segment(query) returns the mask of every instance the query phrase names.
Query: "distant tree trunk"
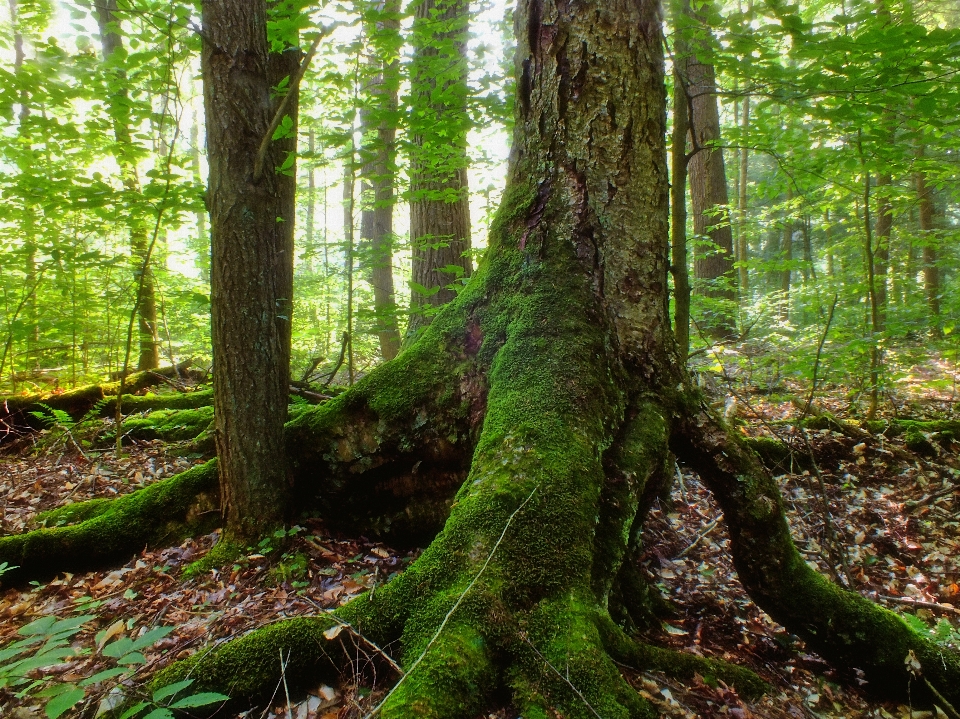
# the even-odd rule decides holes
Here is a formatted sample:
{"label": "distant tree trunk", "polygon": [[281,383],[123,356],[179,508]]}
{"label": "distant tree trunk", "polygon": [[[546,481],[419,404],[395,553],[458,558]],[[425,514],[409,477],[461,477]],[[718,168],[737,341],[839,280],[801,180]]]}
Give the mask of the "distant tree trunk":
{"label": "distant tree trunk", "polygon": [[[931,330],[937,337],[943,333],[940,326],[940,282],[937,255],[935,213],[932,190],[927,184],[925,174],[921,171],[916,173],[915,178],[916,189],[919,200],[919,221],[922,240],[922,253],[924,293],[931,318]],[[922,158],[924,154],[924,149],[922,145],[917,154]]]}
{"label": "distant tree trunk", "polygon": [[790,266],[793,254],[793,236],[795,224],[792,214],[792,208],[793,192],[792,187],[788,184],[786,201],[787,207],[785,214],[780,249],[780,261],[785,264],[780,273],[780,284],[779,289],[781,294],[780,309],[780,318],[784,323],[789,319],[790,309],[790,294],[792,270]]}
{"label": "distant tree trunk", "polygon": [[673,95],[673,126],[671,142],[671,268],[674,284],[674,331],[681,358],[689,356],[690,342],[690,288],[688,267],[686,226],[687,222],[686,199],[688,154],[686,146],[689,129],[689,104],[683,79],[675,69]]}
{"label": "distant tree trunk", "polygon": [[[267,4],[262,0],[204,0],[202,5],[203,37],[202,69],[207,136],[212,254],[212,320],[214,400],[222,504],[229,536],[241,541],[251,539],[284,521],[288,495],[283,434],[288,402],[295,178],[275,171],[295,147],[294,137],[269,143],[259,178],[255,172],[260,148],[277,107],[270,90],[297,70],[299,52],[269,53],[266,28]],[[296,119],[296,98],[285,112]]]}
{"label": "distant tree trunk", "polygon": [[[111,66],[115,61],[116,53],[123,50],[122,36],[119,31],[119,20],[117,16],[117,0],[96,0],[97,16],[104,58],[109,74],[108,98],[116,143],[115,158],[120,167],[121,179],[125,190],[133,195],[140,195],[141,189],[136,159],[133,154],[133,139],[129,123],[128,94],[126,87],[126,74],[123,69]],[[150,263],[145,261],[149,245],[148,226],[138,210],[128,213],[131,252],[139,295],[136,300],[139,332],[139,349],[138,371],[159,367],[159,340],[157,330],[156,283]]]}
{"label": "distant tree trunk", "polygon": [[[193,247],[202,283],[209,284],[210,280],[210,244],[207,223],[207,208],[201,208],[195,214],[197,235]],[[199,118],[195,112],[192,117],[192,122],[190,134],[191,142],[191,173],[194,181],[198,186],[202,183],[199,138]]]}
{"label": "distant tree trunk", "polygon": [[[729,215],[727,186],[722,148],[712,146],[721,138],[714,65],[701,59],[707,51],[704,43],[687,41],[678,44],[680,75],[685,79],[692,109],[691,118],[692,155],[688,167],[694,231],[698,239],[694,251],[694,271],[697,293],[720,301],[703,325],[706,334],[715,339],[729,339],[736,336],[736,284],[732,228]],[[695,18],[689,0],[684,0],[682,11],[691,18]],[[708,240],[708,247],[697,246]]]}
{"label": "distant tree trunk", "polygon": [[465,54],[469,20],[467,0],[419,0],[413,30],[414,55],[411,68],[411,88],[412,102],[409,131],[412,136],[410,151],[410,234],[412,246],[412,277],[411,312],[407,337],[412,337],[431,320],[429,308],[444,305],[457,294],[447,286],[472,273],[472,263],[468,253],[471,246],[466,144],[469,121],[466,113],[467,65]]}
{"label": "distant tree trunk", "polygon": [[[748,181],[749,149],[744,144],[740,149],[739,173],[738,182],[738,255],[740,263],[739,272],[739,277],[741,297],[745,299],[749,292],[749,271],[747,265],[749,253],[749,244],[747,240],[746,222]],[[742,125],[742,137],[746,138],[749,128],[751,104],[750,95],[743,98]]]}
{"label": "distant tree trunk", "polygon": [[889,193],[892,180],[889,173],[879,174],[876,182],[877,198],[877,214],[874,232],[874,244],[873,259],[875,278],[875,285],[878,308],[878,331],[883,331],[886,325],[889,254],[893,217]]}
{"label": "distant tree trunk", "polygon": [[[364,204],[361,216],[361,241],[368,243],[371,283],[373,288],[376,328],[382,355],[385,360],[393,359],[400,350],[401,340],[397,319],[397,310],[393,274],[393,215],[395,203],[396,153],[396,116],[398,108],[399,67],[397,58],[391,56],[385,61],[378,53],[393,52],[393,44],[373,41],[371,49],[370,70],[374,73],[368,82],[369,102],[362,107],[360,115],[364,146],[361,150],[363,161],[363,190]],[[368,36],[373,33],[399,35],[399,0],[388,0],[381,6],[386,17],[368,29]]]}
{"label": "distant tree trunk", "polygon": [[[36,263],[37,245],[37,232],[34,212],[26,207],[20,229],[22,234],[24,253],[24,291],[27,295],[23,309],[23,313],[27,326],[27,331],[24,356],[24,370],[30,370],[27,364],[32,357],[35,368],[39,369],[39,355],[38,351],[40,333],[36,303],[37,275]],[[20,106],[18,116],[18,135],[30,144],[28,125],[30,114],[30,97],[21,77],[25,57],[23,33],[20,28],[18,0],[8,0],[11,23],[14,30],[13,36],[14,56],[13,76],[22,82],[16,99]],[[28,173],[33,171],[27,158],[21,162],[20,172]],[[15,391],[17,385],[15,360],[11,359],[13,386]]]}

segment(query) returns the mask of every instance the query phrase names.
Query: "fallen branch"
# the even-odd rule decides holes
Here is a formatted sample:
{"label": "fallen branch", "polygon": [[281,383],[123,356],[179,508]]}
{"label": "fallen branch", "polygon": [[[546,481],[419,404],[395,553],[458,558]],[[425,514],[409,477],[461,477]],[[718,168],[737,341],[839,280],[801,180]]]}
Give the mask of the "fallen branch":
{"label": "fallen branch", "polygon": [[897,597],[885,595],[877,595],[877,598],[883,601],[900,604],[952,614],[960,616],[960,609],[951,605],[912,599],[905,597]]}

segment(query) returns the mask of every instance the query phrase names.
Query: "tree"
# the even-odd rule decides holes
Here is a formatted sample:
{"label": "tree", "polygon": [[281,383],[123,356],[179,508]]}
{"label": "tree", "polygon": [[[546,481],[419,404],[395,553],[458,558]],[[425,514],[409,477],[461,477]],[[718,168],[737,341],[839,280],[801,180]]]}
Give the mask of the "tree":
{"label": "tree", "polygon": [[[717,301],[704,328],[707,335],[716,339],[728,339],[736,336],[734,256],[732,227],[729,216],[727,183],[722,148],[717,146],[721,139],[716,77],[713,64],[709,60],[710,31],[694,26],[703,22],[702,13],[711,8],[707,5],[694,12],[689,1],[684,0],[675,21],[677,28],[676,59],[678,69],[677,74],[685,93],[689,112],[689,128],[691,151],[688,166],[689,183],[694,229],[698,245],[694,254],[694,273],[698,293]],[[707,38],[694,36],[706,33]]]}
{"label": "tree", "polygon": [[[104,60],[109,72],[110,113],[116,142],[114,156],[121,169],[121,176],[124,189],[131,194],[139,195],[141,191],[136,155],[130,124],[130,100],[121,58],[125,56],[117,11],[117,0],[97,0],[95,4]],[[147,219],[133,212],[130,217],[130,242],[138,290],[136,299],[140,349],[137,369],[142,371],[159,367],[159,339],[157,330],[156,283],[150,262],[146,261],[149,243]]]}
{"label": "tree", "polygon": [[393,274],[393,214],[395,202],[396,155],[396,129],[398,109],[399,63],[397,56],[399,35],[399,3],[395,0],[383,3],[381,20],[369,23],[366,33],[373,53],[367,64],[373,76],[367,80],[367,104],[361,108],[360,117],[364,144],[361,148],[364,204],[361,216],[361,239],[369,244],[370,279],[373,287],[377,332],[382,355],[385,360],[393,359],[399,351],[401,342],[398,326]]}
{"label": "tree", "polygon": [[411,98],[408,131],[410,135],[410,233],[412,248],[412,277],[411,314],[407,336],[414,337],[419,329],[429,323],[436,308],[452,300],[456,293],[448,286],[471,274],[469,197],[467,191],[467,159],[466,146],[469,123],[466,110],[467,92],[467,64],[465,54],[469,25],[468,0],[418,0],[412,36],[414,54],[411,64]]}
{"label": "tree", "polygon": [[[809,567],[790,539],[777,484],[739,438],[713,416],[687,378],[670,331],[667,298],[668,246],[664,72],[659,4],[652,0],[608,0],[578,5],[525,1],[517,6],[517,115],[509,182],[483,265],[463,292],[437,316],[414,345],[337,397],[294,418],[286,427],[287,452],[300,506],[312,505],[336,528],[364,528],[395,539],[437,534],[423,554],[398,577],[327,616],[279,622],[173,665],[156,679],[159,686],[189,676],[200,686],[227,690],[237,701],[268,700],[281,678],[292,689],[335,675],[355,654],[354,642],[400,663],[404,672],[377,710],[382,717],[472,717],[507,694],[524,717],[647,717],[654,713],[622,676],[616,663],[667,670],[676,675],[710,674],[748,693],[764,689],[755,676],[728,664],[658,650],[634,639],[633,630],[650,622],[656,603],[636,564],[645,513],[671,476],[671,451],[699,472],[722,507],[739,577],[758,604],[830,662],[860,669],[869,689],[919,702],[960,700],[960,659],[912,631],[898,616],[826,580]],[[14,546],[70,549],[84,525],[0,541],[0,561],[27,561]],[[178,512],[186,514],[184,495],[209,468],[181,475]],[[101,508],[89,522],[107,524],[112,510]]]}
{"label": "tree", "polygon": [[[287,420],[293,280],[294,171],[291,160],[295,147],[297,51],[271,52],[267,34],[267,3],[263,0],[205,0],[202,7],[204,26],[202,64],[209,172],[208,190],[212,251],[211,284],[214,396],[222,507],[228,533],[236,539],[249,539],[283,523],[287,510],[287,475],[284,465],[283,423]],[[289,83],[285,114],[294,121],[285,137],[276,138],[273,125],[281,101],[272,92],[286,77]]]}

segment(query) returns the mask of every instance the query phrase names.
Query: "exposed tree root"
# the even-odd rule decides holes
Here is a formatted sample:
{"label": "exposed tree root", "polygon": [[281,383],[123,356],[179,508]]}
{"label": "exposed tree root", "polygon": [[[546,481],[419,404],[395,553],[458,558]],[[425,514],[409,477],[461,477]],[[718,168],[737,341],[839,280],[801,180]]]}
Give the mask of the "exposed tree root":
{"label": "exposed tree root", "polygon": [[896,614],[832,583],[810,568],[795,548],[789,532],[778,487],[753,454],[704,409],[693,409],[675,438],[674,449],[700,475],[721,506],[731,538],[734,561],[739,576],[751,598],[774,619],[805,640],[812,649],[837,666],[863,670],[869,691],[882,696],[931,702],[931,693],[913,677],[905,660],[912,651],[921,664],[923,675],[949,703],[960,702],[960,657],[913,632]]}
{"label": "exposed tree root", "polygon": [[208,531],[219,524],[217,471],[215,460],[114,500],[94,500],[64,507],[45,514],[44,520],[48,527],[17,535],[0,537],[0,560],[18,568],[4,574],[4,584],[12,584],[32,578],[41,578],[63,571],[80,571],[103,566],[115,561],[124,561],[144,548],[168,545],[194,534]]}

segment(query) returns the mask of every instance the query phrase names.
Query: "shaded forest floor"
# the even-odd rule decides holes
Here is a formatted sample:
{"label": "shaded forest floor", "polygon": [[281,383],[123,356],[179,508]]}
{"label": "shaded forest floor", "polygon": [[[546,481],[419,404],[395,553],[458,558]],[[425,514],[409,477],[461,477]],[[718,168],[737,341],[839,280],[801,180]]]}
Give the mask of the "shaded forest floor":
{"label": "shaded forest floor", "polygon": [[[726,407],[746,436],[776,436],[791,449],[774,469],[780,480],[795,538],[808,561],[868,597],[934,626],[941,619],[940,632],[954,642],[960,639],[960,437],[933,437],[920,455],[906,448],[903,438],[853,436],[828,429],[799,430],[794,421],[800,409],[784,397],[757,396],[744,387]],[[40,616],[97,615],[74,638],[76,646],[95,648],[95,632],[106,630],[110,637],[137,635],[154,626],[169,625],[174,630],[144,652],[146,661],[134,675],[134,683],[171,660],[183,657],[209,642],[230,638],[269,621],[324,611],[388,580],[416,557],[416,551],[402,553],[362,537],[330,537],[319,520],[305,520],[285,536],[267,538],[234,565],[192,576],[187,568],[213,546],[217,534],[194,538],[177,547],[145,552],[115,570],[64,576],[23,590],[0,590],[0,647],[15,637],[19,627]],[[857,688],[857,677],[838,674],[751,603],[736,579],[719,510],[696,477],[679,467],[671,498],[656,505],[646,528],[644,570],[676,606],[676,614],[649,638],[659,644],[747,665],[771,683],[776,691],[757,702],[745,702],[733,690],[697,682],[683,686],[660,675],[623,668],[639,691],[670,717],[804,718],[821,717],[934,717],[934,713],[869,701]],[[0,455],[0,502],[4,532],[19,532],[38,512],[67,502],[122,494],[200,462],[197,456],[176,456],[173,446],[157,441],[137,441],[118,459],[112,451],[84,449],[63,436],[58,442],[48,433],[21,440]],[[391,677],[381,677],[373,690],[356,685],[358,673],[344,676],[339,687],[317,686],[307,698],[288,705],[281,685],[267,711],[248,714],[253,719],[359,719],[389,685]],[[928,391],[922,381],[899,398],[915,419],[957,417],[957,397]],[[62,681],[76,681],[103,668],[105,659],[95,650],[48,669]],[[0,715],[27,719],[44,715],[39,701],[21,701],[0,689]],[[818,398],[818,407],[843,417],[842,392],[839,387]],[[110,703],[108,681],[84,705],[89,716]],[[506,708],[486,719],[515,719],[516,713]],[[358,655],[358,668],[369,659]]]}

